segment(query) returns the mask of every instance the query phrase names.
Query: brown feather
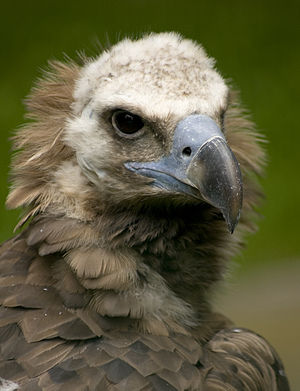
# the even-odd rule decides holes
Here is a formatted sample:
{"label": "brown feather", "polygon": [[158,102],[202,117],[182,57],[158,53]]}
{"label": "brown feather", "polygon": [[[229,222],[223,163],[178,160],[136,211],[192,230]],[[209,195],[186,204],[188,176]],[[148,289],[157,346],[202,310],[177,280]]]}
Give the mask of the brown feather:
{"label": "brown feather", "polygon": [[[93,143],[86,135],[79,134],[86,123],[70,135],[71,123],[78,118],[80,81],[87,69],[70,61],[66,63],[52,62],[49,70],[37,84],[27,102],[29,121],[14,138],[14,148],[17,152],[12,166],[12,187],[6,205],[11,208],[24,207],[26,211],[18,226],[29,223],[22,233],[0,246],[0,377],[19,383],[21,390],[65,391],[72,390],[125,390],[148,391],[152,390],[237,391],[289,391],[281,362],[273,348],[262,338],[246,330],[235,330],[228,319],[212,311],[210,303],[211,290],[223,277],[229,258],[242,247],[245,234],[254,230],[255,208],[262,196],[256,177],[262,174],[265,160],[262,139],[240,105],[238,95],[232,91],[221,109],[228,105],[224,117],[224,132],[228,143],[240,163],[244,185],[244,203],[239,225],[234,235],[228,233],[220,211],[210,205],[179,196],[154,192],[147,181],[141,185],[139,176],[132,176],[124,166],[125,160],[156,160],[171,150],[173,130],[182,114],[170,111],[159,116],[158,108],[143,107],[152,133],[145,131],[145,137],[134,144],[128,139],[121,139],[111,131],[100,133],[107,125],[105,114],[97,115],[97,141],[101,146],[89,144],[89,153],[96,153],[101,168],[96,175],[89,166],[84,168],[72,139],[79,136],[82,143]],[[202,49],[172,34],[159,38],[171,40],[160,54],[165,57],[153,60],[149,49],[150,61],[141,61],[147,70],[155,73],[147,83],[147,91],[152,91],[152,97],[161,96],[160,107],[168,99],[184,98],[179,104],[187,102],[195,87],[191,79],[204,72],[197,94],[205,100],[209,79],[205,73],[207,69],[217,75]],[[122,63],[119,69],[114,61],[119,49],[111,50],[113,71],[105,76],[105,83],[123,77],[129,68]],[[88,105],[97,86],[88,78],[84,106]],[[167,72],[178,61],[178,72],[189,80],[177,80],[177,72]],[[201,58],[192,58],[193,71],[187,72],[190,56],[194,49]],[[129,106],[138,113],[143,110],[140,101]],[[179,45],[188,45],[187,55],[177,52]],[[217,105],[211,114],[220,125]],[[139,76],[130,70],[128,74],[136,76],[137,87]],[[196,111],[189,108],[185,114]],[[167,89],[165,97],[162,85]]]}
{"label": "brown feather", "polygon": [[46,201],[47,187],[47,178],[50,179],[49,175],[60,162],[68,158],[72,155],[71,151],[61,141],[62,131],[67,114],[70,114],[74,84],[79,73],[79,66],[73,62],[69,62],[67,65],[57,61],[48,63],[50,70],[46,73],[46,77],[41,79],[33,90],[31,95],[27,100],[28,118],[38,122],[31,122],[22,129],[14,139],[16,149],[21,151],[14,160],[14,169],[12,173],[15,181],[15,186],[7,201],[7,206],[11,208],[15,208],[22,205],[28,205],[34,202],[38,199]]}

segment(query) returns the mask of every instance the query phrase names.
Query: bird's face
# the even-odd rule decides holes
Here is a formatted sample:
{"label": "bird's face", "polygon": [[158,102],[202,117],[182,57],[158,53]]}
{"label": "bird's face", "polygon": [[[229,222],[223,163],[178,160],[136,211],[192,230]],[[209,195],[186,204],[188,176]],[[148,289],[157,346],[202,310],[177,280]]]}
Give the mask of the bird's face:
{"label": "bird's face", "polygon": [[84,68],[75,90],[74,116],[69,121],[64,139],[76,152],[77,160],[83,172],[100,190],[102,195],[115,199],[122,193],[122,200],[150,197],[176,196],[205,201],[221,210],[231,232],[238,220],[242,199],[242,187],[239,166],[225,139],[222,129],[222,118],[226,109],[228,89],[222,78],[213,68],[213,62],[206,55],[201,47],[188,40],[183,40],[175,34],[159,34],[146,37],[138,41],[123,41]]}

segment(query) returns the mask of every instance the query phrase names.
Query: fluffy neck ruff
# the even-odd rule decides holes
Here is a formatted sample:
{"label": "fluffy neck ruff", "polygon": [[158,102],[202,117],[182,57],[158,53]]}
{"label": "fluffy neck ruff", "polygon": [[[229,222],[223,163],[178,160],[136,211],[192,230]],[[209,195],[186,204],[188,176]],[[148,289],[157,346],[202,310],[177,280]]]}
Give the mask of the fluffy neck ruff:
{"label": "fluffy neck ruff", "polygon": [[[85,222],[62,215],[56,216],[49,205],[47,212],[35,217],[25,232],[27,244],[36,249],[47,263],[49,258],[53,265],[51,278],[66,307],[74,309],[84,307],[91,309],[101,315],[110,318],[121,317],[133,320],[135,326],[144,331],[166,335],[171,331],[186,333],[206,321],[211,311],[208,300],[211,289],[222,277],[228,257],[240,246],[238,236],[231,236],[227,232],[225,223],[218,212],[208,205],[166,205],[162,202],[139,207],[131,205],[105,208],[91,221]],[[81,295],[78,303],[77,294]]]}

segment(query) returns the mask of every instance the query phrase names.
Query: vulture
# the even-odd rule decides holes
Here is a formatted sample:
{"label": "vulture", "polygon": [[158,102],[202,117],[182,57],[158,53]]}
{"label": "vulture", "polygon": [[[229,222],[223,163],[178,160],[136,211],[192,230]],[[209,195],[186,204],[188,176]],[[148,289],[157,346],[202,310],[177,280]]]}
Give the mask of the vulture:
{"label": "vulture", "polygon": [[175,33],[151,33],[137,39],[124,39],[95,58],[83,58],[78,63],[69,59],[64,62],[52,61],[47,72],[37,83],[27,101],[28,121],[15,135],[10,191],[7,201],[7,208],[22,208],[23,212],[17,228],[22,228],[16,236],[2,244],[0,251],[0,390],[45,391],[122,391],[222,391],[287,391],[289,387],[282,363],[272,346],[262,337],[247,329],[238,328],[228,319],[213,309],[211,298],[228,270],[229,259],[242,248],[245,235],[255,229],[255,209],[262,195],[257,180],[264,164],[262,139],[240,104],[238,95],[216,70],[214,60],[207,55],[202,46]]}

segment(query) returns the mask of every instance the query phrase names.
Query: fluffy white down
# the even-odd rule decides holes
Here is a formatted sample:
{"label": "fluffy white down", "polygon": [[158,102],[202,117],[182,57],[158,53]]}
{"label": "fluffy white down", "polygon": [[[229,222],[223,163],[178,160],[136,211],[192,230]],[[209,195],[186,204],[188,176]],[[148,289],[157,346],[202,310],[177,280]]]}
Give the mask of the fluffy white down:
{"label": "fluffy white down", "polygon": [[140,39],[135,41],[128,39],[123,40],[109,50],[103,53],[95,60],[86,65],[81,72],[81,76],[77,82],[74,95],[75,101],[74,110],[76,115],[80,115],[84,107],[88,104],[94,109],[102,109],[97,105],[106,106],[125,103],[131,105],[138,105],[144,109],[149,106],[154,114],[159,115],[175,112],[180,115],[186,113],[187,108],[204,114],[211,115],[222,107],[227,96],[228,89],[221,76],[214,68],[215,61],[207,56],[203,48],[198,44],[175,33],[148,34]]}
{"label": "fluffy white down", "polygon": [[0,391],[14,391],[19,389],[19,386],[15,383],[11,381],[7,380],[4,379],[0,377]]}

